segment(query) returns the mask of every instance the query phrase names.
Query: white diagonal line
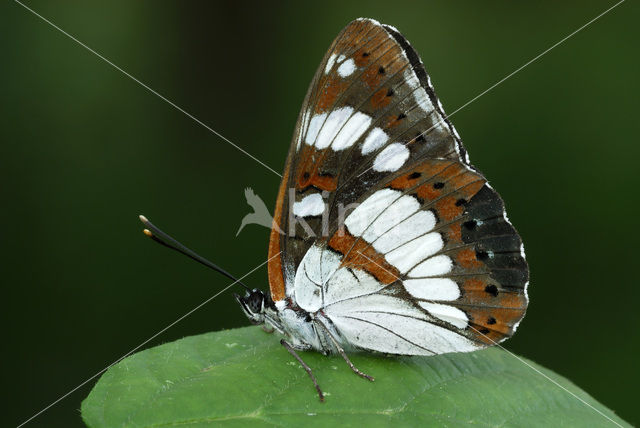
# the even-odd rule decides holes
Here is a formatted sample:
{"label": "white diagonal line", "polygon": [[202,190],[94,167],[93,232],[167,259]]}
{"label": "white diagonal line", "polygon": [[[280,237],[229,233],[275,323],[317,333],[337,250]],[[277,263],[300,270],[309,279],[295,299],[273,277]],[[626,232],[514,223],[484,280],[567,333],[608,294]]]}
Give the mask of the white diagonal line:
{"label": "white diagonal line", "polygon": [[401,279],[391,272],[384,267],[379,264],[370,258],[360,251],[357,251],[358,253],[368,260],[373,263],[380,268],[395,278],[396,280],[401,281],[403,281]]}
{"label": "white diagonal line", "polygon": [[59,27],[18,0],[13,0],[18,4],[60,32],[116,69],[137,83],[141,86],[167,103],[208,130],[234,147],[280,177],[282,177],[282,175],[254,156],[228,139],[194,116],[139,80],[135,77],[118,66],[102,55]]}
{"label": "white diagonal line", "polygon": [[[485,90],[469,100],[459,107],[454,110],[451,114],[447,114],[428,129],[419,135],[426,135],[436,127],[444,122],[446,117],[448,119],[452,117],[457,113],[507,80],[549,52],[603,16],[624,2],[626,0],[620,0],[620,1],[607,9],[577,29],[539,54],[498,81]],[[358,175],[360,177],[372,168],[374,167],[372,165]],[[405,147],[412,140],[410,140],[404,143]]]}
{"label": "white diagonal line", "polygon": [[551,378],[515,354],[505,348],[497,342],[496,342],[472,326],[470,325],[468,326],[481,335],[485,337],[489,340],[495,345],[502,349],[515,358],[551,382],[584,404],[589,407],[614,424],[622,428],[622,425],[615,421],[593,406],[588,403],[577,395],[561,385],[556,381]]}
{"label": "white diagonal line", "polygon": [[468,101],[464,104],[456,109],[448,116],[452,116],[490,91],[537,60],[588,26],[615,8],[624,2],[626,0],[622,0],[617,3],[595,17],[568,35],[530,60],[503,78],[491,86],[487,89]]}
{"label": "white diagonal line", "polygon": [[85,380],[74,388],[63,395],[41,410],[20,424],[18,428],[26,424],[43,413],[92,380],[104,372],[154,339],[202,307],[252,273],[267,263],[274,258],[280,255],[280,252],[279,252],[247,273],[230,284],[226,287],[195,307],[191,310],[177,319],[173,322],[143,342],[132,349],[112,363]]}

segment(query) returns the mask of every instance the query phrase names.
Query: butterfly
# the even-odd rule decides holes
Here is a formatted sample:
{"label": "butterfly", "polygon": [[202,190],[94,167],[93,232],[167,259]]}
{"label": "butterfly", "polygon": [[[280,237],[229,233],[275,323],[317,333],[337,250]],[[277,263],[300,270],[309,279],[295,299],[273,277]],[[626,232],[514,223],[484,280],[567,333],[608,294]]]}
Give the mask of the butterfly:
{"label": "butterfly", "polygon": [[494,345],[512,336],[524,316],[528,303],[527,290],[529,273],[521,239],[507,218],[502,199],[470,161],[461,139],[445,113],[418,54],[396,28],[363,17],[348,24],[331,44],[311,83],[299,115],[278,194],[269,244],[269,293],[247,288],[245,296],[234,295],[249,320],[282,334],[281,344],[299,361],[312,379],[321,400],[324,396],[312,371],[295,351],[315,350],[326,354],[340,354],[355,373],[370,380],[374,379],[353,366],[347,353],[361,351],[395,355],[434,355],[453,352],[468,352]]}

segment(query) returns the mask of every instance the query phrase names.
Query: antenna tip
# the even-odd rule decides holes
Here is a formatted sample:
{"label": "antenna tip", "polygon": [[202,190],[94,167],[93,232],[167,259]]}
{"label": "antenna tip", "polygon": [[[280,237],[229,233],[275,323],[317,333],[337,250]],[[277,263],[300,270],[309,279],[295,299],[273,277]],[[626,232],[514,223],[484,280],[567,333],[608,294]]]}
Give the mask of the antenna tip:
{"label": "antenna tip", "polygon": [[153,237],[153,235],[151,231],[147,229],[144,229],[143,232],[145,235],[149,237]]}
{"label": "antenna tip", "polygon": [[139,215],[139,218],[141,222],[146,224],[147,222],[148,224],[148,219],[143,215]]}

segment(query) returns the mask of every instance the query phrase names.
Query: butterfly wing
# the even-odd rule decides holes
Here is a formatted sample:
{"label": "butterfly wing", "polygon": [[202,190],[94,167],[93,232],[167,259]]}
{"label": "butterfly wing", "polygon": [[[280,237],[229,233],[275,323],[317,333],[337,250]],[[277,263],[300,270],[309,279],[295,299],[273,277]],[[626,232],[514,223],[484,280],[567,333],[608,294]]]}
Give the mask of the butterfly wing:
{"label": "butterfly wing", "polygon": [[[321,63],[311,83],[297,122],[277,200],[274,221],[284,235],[272,230],[269,249],[269,278],[274,299],[284,298],[287,280],[290,284],[301,258],[322,231],[317,193],[330,192],[327,198],[335,215],[339,201],[345,206],[353,202],[397,161],[398,157],[388,156],[399,147],[394,142],[408,142],[413,138],[416,144],[407,144],[407,148],[431,157],[444,157],[459,158],[464,150],[453,127],[445,117],[418,56],[398,32],[369,19],[359,19],[349,24],[335,39]],[[289,215],[298,203],[298,213],[306,213],[302,226]],[[295,189],[295,194],[289,194],[289,189]],[[338,186],[346,191],[337,192]],[[386,149],[386,155],[378,157]]]}
{"label": "butterfly wing", "polygon": [[[512,335],[525,312],[527,304],[526,291],[528,272],[520,238],[505,216],[503,204],[496,192],[488,186],[484,177],[458,161],[429,158],[418,165],[403,168],[398,176],[384,180],[363,197],[357,208],[345,218],[346,230],[336,232],[328,241],[326,250],[340,254],[340,260],[317,282],[325,284],[324,311],[350,343],[364,349],[403,354],[425,354],[472,350],[499,342]],[[380,286],[355,297],[345,284],[337,278],[344,269],[375,280]],[[305,284],[299,280],[296,286]]]}
{"label": "butterfly wing", "polygon": [[[298,120],[279,193],[274,220],[284,234],[271,230],[269,275],[272,297],[276,301],[291,297],[304,308],[312,310],[309,284],[321,284],[322,308],[351,344],[359,348],[396,353],[436,353],[467,349],[460,343],[469,342],[469,349],[510,336],[525,312],[528,269],[521,251],[521,240],[506,218],[500,197],[488,186],[483,176],[472,168],[454,126],[447,119],[417,54],[396,29],[363,18],[350,23],[336,38],[317,71],[308,92]],[[447,344],[427,352],[427,342]],[[386,335],[394,336],[397,342],[378,339]],[[440,339],[429,338],[426,331],[438,333]],[[387,305],[373,304],[371,299],[385,300]],[[354,296],[354,290],[369,290]]]}

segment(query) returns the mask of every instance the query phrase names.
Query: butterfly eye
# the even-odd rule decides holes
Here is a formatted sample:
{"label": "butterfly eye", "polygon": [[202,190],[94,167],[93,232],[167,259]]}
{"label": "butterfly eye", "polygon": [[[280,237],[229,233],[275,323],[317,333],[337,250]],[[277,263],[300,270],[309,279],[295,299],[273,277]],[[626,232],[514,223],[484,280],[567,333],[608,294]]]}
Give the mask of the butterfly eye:
{"label": "butterfly eye", "polygon": [[250,295],[246,301],[247,304],[249,308],[252,312],[257,313],[261,311],[263,298],[261,293],[259,292],[255,292]]}

